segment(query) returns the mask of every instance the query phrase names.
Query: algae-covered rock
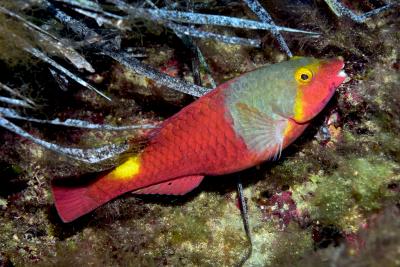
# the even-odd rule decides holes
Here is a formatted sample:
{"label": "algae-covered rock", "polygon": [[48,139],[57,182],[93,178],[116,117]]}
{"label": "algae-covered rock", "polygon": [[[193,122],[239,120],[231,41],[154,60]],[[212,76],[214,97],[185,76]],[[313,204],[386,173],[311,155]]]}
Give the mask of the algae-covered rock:
{"label": "algae-covered rock", "polygon": [[400,178],[392,169],[397,167],[393,162],[380,159],[362,158],[346,159],[340,164],[335,172],[330,175],[311,175],[310,181],[294,187],[294,198],[299,208],[302,213],[309,213],[310,217],[325,225],[335,225],[344,231],[355,232],[365,222],[366,214],[379,210],[384,202],[389,198],[394,200],[398,198],[398,193],[394,192],[389,188],[391,183],[400,183]]}

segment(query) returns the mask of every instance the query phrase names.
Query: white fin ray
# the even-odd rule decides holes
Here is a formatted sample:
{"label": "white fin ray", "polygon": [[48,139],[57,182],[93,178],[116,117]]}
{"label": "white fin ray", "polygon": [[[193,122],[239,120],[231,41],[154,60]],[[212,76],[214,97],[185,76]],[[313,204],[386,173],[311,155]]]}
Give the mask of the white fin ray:
{"label": "white fin ray", "polygon": [[255,108],[239,102],[235,106],[237,110],[238,117],[235,123],[235,127],[245,142],[249,149],[258,153],[268,153],[273,160],[279,159],[282,149],[284,137],[284,133],[287,126],[288,120],[282,117],[278,117],[278,119],[274,119],[271,117]]}

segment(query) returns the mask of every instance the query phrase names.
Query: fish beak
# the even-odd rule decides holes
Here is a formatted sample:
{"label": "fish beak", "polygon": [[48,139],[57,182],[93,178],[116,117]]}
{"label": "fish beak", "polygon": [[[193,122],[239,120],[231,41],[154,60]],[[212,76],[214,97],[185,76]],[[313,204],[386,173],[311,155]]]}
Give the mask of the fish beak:
{"label": "fish beak", "polygon": [[345,66],[343,57],[336,57],[338,58],[330,59],[329,61],[327,65],[329,65],[327,67],[332,70],[334,70],[330,73],[337,74],[332,78],[334,86],[335,87],[337,87],[345,81],[348,77],[348,76],[344,70],[344,66]]}

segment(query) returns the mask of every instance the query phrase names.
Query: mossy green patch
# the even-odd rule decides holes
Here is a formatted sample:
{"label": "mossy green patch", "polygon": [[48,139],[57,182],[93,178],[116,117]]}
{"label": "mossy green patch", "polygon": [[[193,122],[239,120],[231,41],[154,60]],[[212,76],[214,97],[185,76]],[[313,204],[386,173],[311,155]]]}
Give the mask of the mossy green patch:
{"label": "mossy green patch", "polygon": [[184,242],[192,240],[197,240],[197,242],[204,242],[208,240],[211,236],[210,231],[205,223],[206,223],[205,218],[200,216],[194,216],[190,214],[184,214],[180,211],[176,211],[171,214],[174,217],[173,222],[177,227],[172,229],[172,231],[168,233],[169,238],[168,238],[171,243],[171,246],[176,246],[181,244]]}
{"label": "mossy green patch", "polygon": [[307,230],[301,229],[298,224],[294,223],[290,223],[286,229],[281,233],[274,243],[274,255],[271,266],[293,266],[293,263],[297,262],[301,259],[303,255],[308,253],[313,250],[313,243],[311,231]]}
{"label": "mossy green patch", "polygon": [[377,157],[366,156],[365,158],[351,157],[340,162],[339,168],[330,175],[312,175],[309,182],[294,187],[293,196],[302,211],[310,213],[311,218],[319,221],[324,224],[329,224],[336,225],[342,229],[350,231],[358,228],[362,221],[363,216],[359,216],[358,213],[366,214],[378,210],[387,199],[391,198],[395,198],[396,194],[387,187],[391,183],[400,181],[400,177],[395,175],[394,170],[396,166],[392,161]]}

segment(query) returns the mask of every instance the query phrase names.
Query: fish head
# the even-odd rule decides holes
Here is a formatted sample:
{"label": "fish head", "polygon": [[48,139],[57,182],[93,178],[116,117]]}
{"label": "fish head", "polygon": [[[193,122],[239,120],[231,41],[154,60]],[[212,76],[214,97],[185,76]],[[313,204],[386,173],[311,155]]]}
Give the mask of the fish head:
{"label": "fish head", "polygon": [[296,94],[294,104],[293,117],[290,118],[297,123],[306,123],[316,116],[325,106],[333,95],[337,87],[345,80],[347,76],[343,69],[344,67],[344,62],[343,58],[339,57],[337,58],[327,59],[301,58],[292,60],[296,66],[290,74],[296,85]]}

